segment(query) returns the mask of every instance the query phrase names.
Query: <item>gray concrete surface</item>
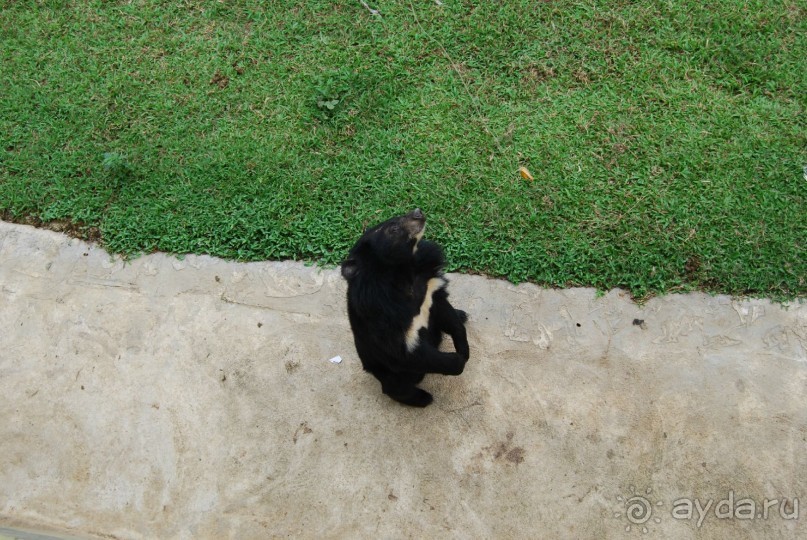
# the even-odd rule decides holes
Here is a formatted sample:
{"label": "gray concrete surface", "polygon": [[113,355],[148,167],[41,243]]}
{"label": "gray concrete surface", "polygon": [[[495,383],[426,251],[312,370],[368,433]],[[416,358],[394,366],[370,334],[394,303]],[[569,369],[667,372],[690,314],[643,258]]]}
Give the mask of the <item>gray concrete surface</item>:
{"label": "gray concrete surface", "polygon": [[0,527],[0,540],[83,540],[80,538],[64,534],[65,533],[37,530],[33,530],[25,528],[12,528]]}
{"label": "gray concrete surface", "polygon": [[807,538],[802,498],[807,494],[807,307],[699,294],[665,296],[639,307],[618,290],[599,297],[591,289],[549,290],[471,276],[451,275],[450,291],[455,305],[468,311],[472,358],[461,377],[428,376],[423,385],[435,394],[435,404],[424,410],[407,409],[383,397],[375,380],[360,370],[343,307],[345,287],[336,270],[321,270],[292,263],[232,263],[204,256],[172,257],[155,253],[126,263],[97,247],[47,231],[0,222],[0,526],[44,528],[75,536],[129,539],[264,538]]}

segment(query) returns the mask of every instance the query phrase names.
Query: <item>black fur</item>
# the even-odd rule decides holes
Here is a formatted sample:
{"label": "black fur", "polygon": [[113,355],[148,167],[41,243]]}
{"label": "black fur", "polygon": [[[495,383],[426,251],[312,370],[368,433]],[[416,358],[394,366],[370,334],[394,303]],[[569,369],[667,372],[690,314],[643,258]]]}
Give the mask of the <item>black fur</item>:
{"label": "black fur", "polygon": [[[349,318],[357,351],[364,368],[380,381],[383,392],[393,399],[410,406],[425,407],[433,401],[430,393],[416,387],[427,373],[460,375],[469,357],[469,349],[464,324],[468,318],[465,312],[453,308],[448,301],[447,281],[443,275],[444,259],[442,249],[435,243],[419,239],[425,226],[425,216],[417,209],[408,214],[388,220],[366,231],[353,247],[342,266],[342,274],[348,283],[347,301]],[[408,346],[407,333],[422,309],[430,281],[433,287],[432,302],[427,318],[428,323],[415,334],[410,332]],[[457,352],[442,352],[438,350],[444,332],[451,336]]]}

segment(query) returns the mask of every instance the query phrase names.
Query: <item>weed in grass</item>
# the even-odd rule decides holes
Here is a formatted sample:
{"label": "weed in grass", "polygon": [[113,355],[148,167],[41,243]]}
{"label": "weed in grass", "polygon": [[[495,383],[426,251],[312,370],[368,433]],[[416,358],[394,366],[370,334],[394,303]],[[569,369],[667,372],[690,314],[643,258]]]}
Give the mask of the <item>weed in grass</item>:
{"label": "weed in grass", "polygon": [[323,114],[325,118],[330,118],[336,113],[338,109],[342,109],[351,92],[351,76],[350,72],[343,69],[327,73],[319,76],[314,89],[316,106]]}
{"label": "weed in grass", "polygon": [[134,177],[134,172],[128,160],[126,155],[121,154],[114,152],[107,152],[103,154],[102,167],[114,184],[118,187],[123,183],[130,180]]}

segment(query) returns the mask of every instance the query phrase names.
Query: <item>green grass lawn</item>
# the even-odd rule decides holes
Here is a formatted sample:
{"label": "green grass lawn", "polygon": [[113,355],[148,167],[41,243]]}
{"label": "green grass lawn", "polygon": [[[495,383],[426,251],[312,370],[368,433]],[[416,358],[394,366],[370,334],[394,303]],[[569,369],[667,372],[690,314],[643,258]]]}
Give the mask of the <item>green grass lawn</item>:
{"label": "green grass lawn", "polygon": [[[338,263],[366,225],[419,205],[430,219],[428,235],[445,246],[451,269],[553,286],[623,287],[637,296],[692,289],[787,298],[807,295],[807,116],[807,7],[803,1],[537,1],[475,2],[455,0],[367,1],[380,17],[357,1],[5,1],[0,1],[0,213],[10,221],[59,224],[126,255],[154,251],[206,253],[245,260],[290,259]],[[518,175],[521,165],[533,172],[533,182]]]}

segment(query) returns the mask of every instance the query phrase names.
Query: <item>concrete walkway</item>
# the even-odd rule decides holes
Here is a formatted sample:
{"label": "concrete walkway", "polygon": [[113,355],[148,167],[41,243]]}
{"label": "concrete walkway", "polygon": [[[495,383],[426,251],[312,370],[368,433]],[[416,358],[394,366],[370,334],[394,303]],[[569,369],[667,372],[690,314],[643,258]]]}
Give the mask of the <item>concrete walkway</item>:
{"label": "concrete walkway", "polygon": [[360,369],[345,315],[344,284],[336,270],[321,270],[294,263],[235,263],[204,256],[172,257],[157,253],[125,263],[94,246],[55,233],[0,222],[0,527],[57,531],[72,536],[128,539],[271,538],[807,538],[807,396],[807,307],[699,294],[666,296],[639,307],[618,290],[599,297],[590,289],[549,290],[471,276],[451,275],[453,304],[468,311],[472,357],[460,378],[429,376],[422,386],[435,394],[435,403],[424,411],[404,408],[382,395],[376,381]]}

